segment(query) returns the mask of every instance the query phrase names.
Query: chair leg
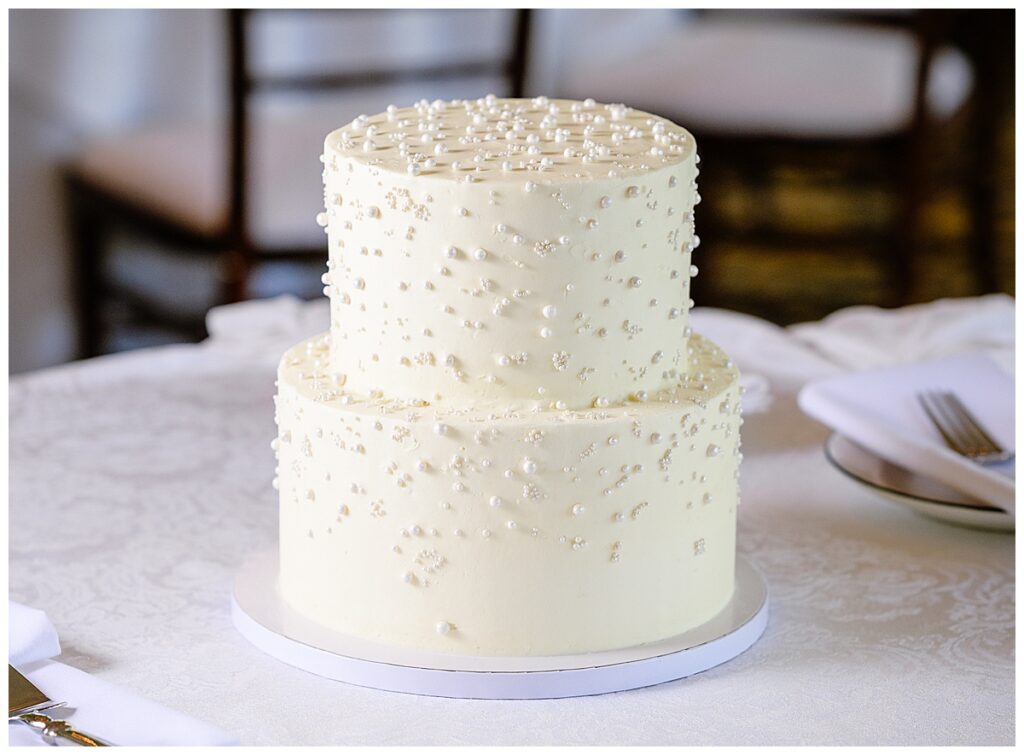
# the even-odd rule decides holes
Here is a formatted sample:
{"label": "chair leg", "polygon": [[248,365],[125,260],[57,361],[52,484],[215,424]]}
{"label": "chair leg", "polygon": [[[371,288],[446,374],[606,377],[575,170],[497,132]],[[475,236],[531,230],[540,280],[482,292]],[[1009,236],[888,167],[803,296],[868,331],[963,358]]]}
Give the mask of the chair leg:
{"label": "chair leg", "polygon": [[100,310],[102,298],[102,278],[101,274],[103,233],[101,219],[81,190],[69,180],[65,184],[74,277],[73,287],[77,322],[77,343],[78,359],[91,358],[100,354],[103,334],[102,321]]}
{"label": "chair leg", "polygon": [[230,243],[227,251],[221,254],[219,261],[219,273],[221,277],[220,294],[221,303],[227,304],[243,301],[248,297],[248,285],[251,272],[251,266],[252,252],[248,251],[243,242]]}
{"label": "chair leg", "polygon": [[901,157],[896,160],[895,191],[897,198],[897,207],[894,230],[884,264],[887,274],[887,305],[892,306],[902,306],[910,303],[918,292],[914,288],[914,266],[917,260],[916,250],[919,244],[920,218],[926,192],[926,176],[922,157],[923,149],[918,139],[910,139],[900,150]]}
{"label": "chair leg", "polygon": [[968,202],[968,209],[970,216],[970,252],[975,280],[975,288],[978,294],[995,292],[999,289],[997,270],[994,206],[997,198],[991,171],[995,163],[994,146],[988,140],[979,138],[974,150],[977,157],[971,171],[972,175],[969,181],[970,195]]}
{"label": "chair leg", "polygon": [[[1000,44],[979,44],[976,56],[977,71],[970,134],[972,158],[969,162],[967,185],[970,193],[967,204],[970,215],[970,251],[977,293],[987,293],[999,291],[998,261],[996,250],[996,225],[998,221],[998,195],[996,182],[1001,171],[999,151],[1000,118],[1004,105],[1004,92],[1012,90],[1012,68],[1010,75],[1010,88],[1006,87],[1005,62],[1000,59]],[[1008,45],[1012,55],[1013,42],[1011,38]],[[1012,105],[1007,109],[1012,112]]]}

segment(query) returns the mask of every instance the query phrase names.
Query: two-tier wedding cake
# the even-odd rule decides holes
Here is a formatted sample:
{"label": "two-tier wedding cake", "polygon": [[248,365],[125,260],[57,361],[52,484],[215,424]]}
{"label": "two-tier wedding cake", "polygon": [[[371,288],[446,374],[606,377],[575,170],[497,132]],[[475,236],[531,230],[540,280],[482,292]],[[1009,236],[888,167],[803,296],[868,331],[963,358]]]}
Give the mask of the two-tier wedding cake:
{"label": "two-tier wedding cake", "polygon": [[689,328],[691,254],[700,242],[693,229],[698,160],[692,135],[665,119],[617,104],[489,97],[476,100],[434,101],[357,119],[327,136],[322,158],[326,209],[316,218],[328,233],[329,261],[323,284],[331,302],[331,330],[294,346],[280,361],[276,404],[280,539],[280,594],[294,609],[319,624],[350,636],[416,649],[475,655],[529,656],[572,654],[632,646],[673,636],[710,620],[733,594],[740,414],[739,374],[724,352]]}

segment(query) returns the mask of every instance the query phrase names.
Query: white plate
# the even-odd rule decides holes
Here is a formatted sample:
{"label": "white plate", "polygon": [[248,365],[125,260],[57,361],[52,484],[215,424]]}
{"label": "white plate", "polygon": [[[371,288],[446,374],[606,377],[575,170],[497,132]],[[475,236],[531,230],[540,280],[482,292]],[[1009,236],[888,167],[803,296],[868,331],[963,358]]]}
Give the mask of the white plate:
{"label": "white plate", "polygon": [[962,526],[999,531],[1015,531],[1015,519],[1005,512],[978,501],[946,485],[891,463],[841,435],[834,433],[825,442],[825,457],[841,472],[883,498],[906,506],[923,515]]}
{"label": "white plate", "polygon": [[686,677],[724,663],[745,651],[760,637],[767,623],[768,593],[764,578],[745,558],[737,557],[735,593],[730,603],[710,621],[680,636],[631,648],[577,655],[520,658],[468,656],[425,652],[375,643],[336,633],[301,616],[282,600],[277,590],[278,559],[276,549],[250,557],[236,576],[232,605],[233,622],[242,635],[261,650],[289,664],[321,676],[358,685],[392,691],[446,697],[492,699],[535,699],[573,697],[639,688]]}

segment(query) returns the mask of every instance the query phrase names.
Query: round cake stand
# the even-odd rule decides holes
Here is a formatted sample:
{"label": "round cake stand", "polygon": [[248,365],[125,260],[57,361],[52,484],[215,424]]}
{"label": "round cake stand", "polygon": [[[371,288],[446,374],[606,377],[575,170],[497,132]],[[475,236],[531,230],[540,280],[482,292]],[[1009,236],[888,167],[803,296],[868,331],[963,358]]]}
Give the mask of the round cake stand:
{"label": "round cake stand", "polygon": [[232,602],[232,619],[239,632],[258,648],[283,662],[318,675],[356,685],[384,690],[442,697],[489,699],[537,699],[582,696],[639,688],[690,676],[726,662],[748,649],[762,635],[768,620],[768,588],[763,576],[743,557],[737,557],[735,593],[729,604],[709,622],[676,637],[631,648],[575,655],[534,657],[478,657],[417,651],[378,644],[334,632],[301,616],[284,602],[277,591],[278,562],[276,550],[255,555],[245,563],[236,578]]}

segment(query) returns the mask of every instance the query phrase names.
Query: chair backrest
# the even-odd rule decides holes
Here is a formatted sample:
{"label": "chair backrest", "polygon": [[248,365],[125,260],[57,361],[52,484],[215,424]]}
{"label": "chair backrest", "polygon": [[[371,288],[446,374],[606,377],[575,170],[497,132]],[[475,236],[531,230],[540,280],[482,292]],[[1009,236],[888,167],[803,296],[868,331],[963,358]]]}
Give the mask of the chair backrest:
{"label": "chair backrest", "polygon": [[[531,10],[515,9],[511,25],[511,38],[504,54],[499,57],[478,60],[446,62],[434,65],[407,67],[394,66],[342,72],[317,72],[258,75],[252,71],[249,59],[250,48],[249,41],[250,16],[255,12],[271,13],[284,11],[229,9],[228,14],[229,112],[227,137],[229,141],[227,172],[229,192],[228,235],[232,245],[239,250],[237,263],[244,267],[246,257],[251,256],[252,244],[247,231],[248,188],[251,100],[253,95],[268,92],[285,93],[301,92],[312,93],[348,89],[367,89],[395,84],[459,79],[474,76],[498,76],[506,79],[508,93],[514,97],[523,97],[530,37]],[[385,14],[389,11],[352,10],[286,11],[290,13]]]}
{"label": "chair backrest", "polygon": [[902,30],[913,36],[919,46],[914,80],[912,116],[907,128],[910,133],[918,133],[924,128],[927,115],[927,83],[932,62],[938,49],[952,38],[952,30],[957,18],[955,11],[918,9],[800,9],[755,11],[745,10],[703,10],[696,12],[703,16],[711,15],[742,14],[747,17],[758,12],[763,18],[772,20],[797,19],[832,24]]}

